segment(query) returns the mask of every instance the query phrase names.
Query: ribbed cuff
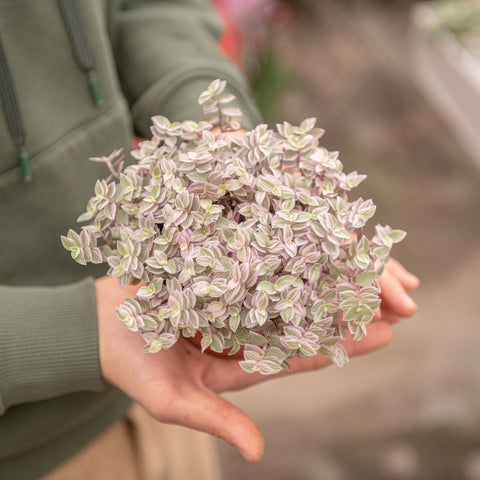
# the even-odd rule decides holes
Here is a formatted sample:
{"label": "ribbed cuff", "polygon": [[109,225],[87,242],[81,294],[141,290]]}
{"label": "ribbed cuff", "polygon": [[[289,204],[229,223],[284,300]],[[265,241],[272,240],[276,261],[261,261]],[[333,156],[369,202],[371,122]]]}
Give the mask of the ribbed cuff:
{"label": "ribbed cuff", "polygon": [[253,99],[246,81],[240,81],[233,72],[223,72],[210,69],[198,69],[194,71],[189,70],[187,75],[178,71],[175,77],[160,81],[150,87],[135,104],[132,110],[135,128],[143,137],[150,138],[151,117],[155,115],[162,115],[173,121],[181,121],[188,120],[199,121],[204,119],[202,108],[198,103],[198,98],[214,79],[219,78],[228,82],[225,92],[233,94],[237,99],[231,104],[240,108],[244,114],[241,120],[243,128],[251,129],[263,121],[257,106]]}
{"label": "ribbed cuff", "polygon": [[88,278],[74,284],[57,287],[14,287],[0,286],[0,415],[10,406],[22,403],[38,401],[78,391],[100,391],[103,387],[100,371],[94,278]]}

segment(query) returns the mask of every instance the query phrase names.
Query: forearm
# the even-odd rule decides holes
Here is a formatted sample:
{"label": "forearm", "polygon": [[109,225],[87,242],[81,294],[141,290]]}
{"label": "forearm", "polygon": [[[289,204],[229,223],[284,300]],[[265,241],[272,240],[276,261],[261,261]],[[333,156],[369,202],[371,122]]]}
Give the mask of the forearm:
{"label": "forearm", "polygon": [[88,278],[76,283],[58,287],[18,287],[0,286],[0,303],[2,307],[0,315],[0,415],[9,407],[17,404],[42,400],[77,391],[100,390],[104,387],[101,379],[99,362],[95,288],[93,278]]}
{"label": "forearm", "polygon": [[217,45],[222,26],[209,0],[201,1],[175,2],[164,0],[154,2],[130,1],[127,7],[118,9],[113,16],[112,25],[112,42],[117,65],[125,94],[131,105],[134,124],[138,133],[145,137],[150,137],[150,117],[160,114],[172,120],[198,120],[203,119],[202,111],[197,102],[199,93],[207,88],[210,82],[216,78],[227,79],[228,87],[237,99],[237,103],[245,114],[245,126],[249,128],[262,121],[257,108],[251,98],[248,83],[241,71],[222,54]]}

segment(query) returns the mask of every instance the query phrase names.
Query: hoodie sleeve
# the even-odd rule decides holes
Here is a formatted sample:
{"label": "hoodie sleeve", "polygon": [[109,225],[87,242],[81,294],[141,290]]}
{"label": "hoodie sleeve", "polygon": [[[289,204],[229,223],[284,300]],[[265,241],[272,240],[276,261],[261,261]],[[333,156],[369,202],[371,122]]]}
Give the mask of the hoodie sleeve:
{"label": "hoodie sleeve", "polygon": [[78,391],[100,391],[104,386],[101,377],[99,360],[94,279],[89,277],[77,283],[56,287],[20,287],[0,286],[0,414],[4,413],[9,407],[18,404],[43,400]]}
{"label": "hoodie sleeve", "polygon": [[237,104],[244,112],[243,123],[246,128],[251,128],[263,120],[251,96],[248,82],[239,68],[223,55],[218,46],[218,40],[222,32],[222,26],[210,0],[167,0],[145,1],[124,1],[121,8],[116,10],[112,19],[112,41],[118,70],[125,94],[131,106],[134,125],[137,133],[145,137],[150,137],[150,117],[160,114],[172,120],[203,120],[203,114],[198,102],[198,96],[216,78],[226,79],[228,91],[236,96]]}

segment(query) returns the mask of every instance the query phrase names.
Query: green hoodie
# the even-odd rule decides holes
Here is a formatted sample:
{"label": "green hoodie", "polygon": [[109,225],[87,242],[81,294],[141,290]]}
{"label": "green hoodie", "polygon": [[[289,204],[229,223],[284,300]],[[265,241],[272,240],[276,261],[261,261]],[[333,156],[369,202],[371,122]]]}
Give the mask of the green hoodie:
{"label": "green hoodie", "polygon": [[60,1],[3,0],[0,4],[0,36],[10,79],[14,82],[32,174],[32,182],[24,183],[19,165],[18,152],[4,100],[0,117],[0,478],[29,480],[40,477],[71,456],[125,413],[131,401],[124,394],[102,382],[99,364],[94,278],[105,274],[105,266],[82,267],[73,261],[61,245],[60,236],[76,225],[75,221],[92,195],[95,180],[107,176],[104,165],[88,161],[88,157],[105,155],[122,146],[128,153],[133,133],[149,138],[150,117],[159,113],[175,120],[202,118],[196,98],[214,78],[224,78],[247,118],[247,128],[261,119],[249,96],[248,85],[239,70],[225,59],[216,46],[221,27],[208,0],[133,1],[121,0],[78,0],[78,20],[86,35],[82,45],[93,54],[93,64],[104,101],[99,106],[94,102],[87,86],[87,74],[78,63],[78,48],[72,44],[72,26],[59,7]]}

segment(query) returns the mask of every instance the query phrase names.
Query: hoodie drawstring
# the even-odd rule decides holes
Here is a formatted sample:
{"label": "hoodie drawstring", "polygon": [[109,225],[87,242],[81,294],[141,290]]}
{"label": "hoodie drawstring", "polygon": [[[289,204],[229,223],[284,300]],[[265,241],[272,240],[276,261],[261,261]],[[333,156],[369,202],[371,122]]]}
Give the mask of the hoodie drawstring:
{"label": "hoodie drawstring", "polygon": [[[24,182],[30,182],[32,178],[32,172],[30,160],[26,148],[26,133],[18,96],[2,39],[0,38],[0,96],[4,108],[5,116],[12,141],[18,150],[18,158]],[[94,66],[93,54],[88,39],[77,0],[58,0],[59,9],[67,32],[73,55],[80,70],[85,73],[91,98],[96,105],[100,105],[103,100],[101,91]]]}
{"label": "hoodie drawstring", "polygon": [[94,67],[93,56],[81,16],[77,0],[58,0],[58,3],[62,18],[65,25],[74,57],[79,68],[86,74],[88,87],[93,101],[98,105],[103,101],[102,96],[97,77]]}
{"label": "hoodie drawstring", "polygon": [[3,42],[0,36],[0,95],[3,105],[6,119],[11,138],[18,151],[18,157],[24,182],[30,182],[32,177],[30,161],[25,148],[26,136],[22,114],[20,108],[17,92],[13,81],[13,77],[10,69]]}

